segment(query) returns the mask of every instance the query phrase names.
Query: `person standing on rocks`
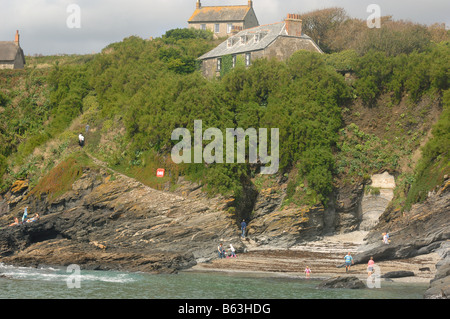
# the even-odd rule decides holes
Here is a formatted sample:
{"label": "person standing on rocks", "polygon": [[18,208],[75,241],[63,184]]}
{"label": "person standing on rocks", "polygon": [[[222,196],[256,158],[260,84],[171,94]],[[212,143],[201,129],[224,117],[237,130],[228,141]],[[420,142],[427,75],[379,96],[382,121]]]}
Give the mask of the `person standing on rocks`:
{"label": "person standing on rocks", "polygon": [[220,243],[217,249],[218,249],[218,255],[220,259],[225,258],[225,251],[223,247],[222,243]]}
{"label": "person standing on rocks", "polygon": [[242,238],[245,238],[246,229],[247,225],[245,221],[245,219],[244,219],[241,224]]}
{"label": "person standing on rocks", "polygon": [[349,272],[350,270],[351,265],[355,263],[354,262],[350,252],[348,252],[348,253],[344,258],[345,262],[346,272]]}
{"label": "person standing on rocks", "polygon": [[309,267],[310,266],[306,266],[305,270],[306,278],[308,279],[310,278],[311,270]]}

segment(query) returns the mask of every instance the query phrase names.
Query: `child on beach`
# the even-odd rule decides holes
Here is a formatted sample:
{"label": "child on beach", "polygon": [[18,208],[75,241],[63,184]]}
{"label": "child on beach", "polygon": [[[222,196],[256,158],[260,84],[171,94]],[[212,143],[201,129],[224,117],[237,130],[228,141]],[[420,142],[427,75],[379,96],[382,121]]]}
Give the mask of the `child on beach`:
{"label": "child on beach", "polygon": [[306,278],[310,278],[311,268],[310,270],[309,266],[306,266],[305,270]]}
{"label": "child on beach", "polygon": [[375,263],[374,262],[373,257],[370,257],[370,259],[368,263],[368,277],[370,277],[371,276],[373,272],[373,268]]}

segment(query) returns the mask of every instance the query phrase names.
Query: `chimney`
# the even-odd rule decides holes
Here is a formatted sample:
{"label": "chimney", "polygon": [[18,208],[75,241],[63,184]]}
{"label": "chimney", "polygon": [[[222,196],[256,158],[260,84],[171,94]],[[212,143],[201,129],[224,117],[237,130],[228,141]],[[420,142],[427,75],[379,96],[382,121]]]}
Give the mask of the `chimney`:
{"label": "chimney", "polygon": [[200,9],[201,7],[201,1],[199,0],[197,0],[196,7],[196,9]]}
{"label": "chimney", "polygon": [[289,36],[293,36],[300,37],[302,34],[302,21],[299,14],[289,14],[288,13],[286,21],[285,19],[286,26],[286,30]]}
{"label": "chimney", "polygon": [[15,37],[15,41],[14,41],[17,46],[19,46],[19,39],[20,35],[19,37],[19,32],[17,29]]}
{"label": "chimney", "polygon": [[253,2],[254,1],[250,0],[248,2],[248,7],[252,8],[253,6]]}

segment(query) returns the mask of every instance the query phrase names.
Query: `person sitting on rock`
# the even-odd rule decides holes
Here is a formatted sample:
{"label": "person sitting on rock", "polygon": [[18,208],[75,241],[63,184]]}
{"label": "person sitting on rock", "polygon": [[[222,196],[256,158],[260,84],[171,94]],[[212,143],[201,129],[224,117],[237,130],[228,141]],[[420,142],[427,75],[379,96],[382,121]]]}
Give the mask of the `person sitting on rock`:
{"label": "person sitting on rock", "polygon": [[14,226],[19,225],[19,221],[17,217],[16,218],[15,216],[14,221],[13,223],[9,225],[10,227]]}
{"label": "person sitting on rock", "polygon": [[37,212],[34,217],[27,220],[27,223],[35,222],[39,220],[40,218],[39,214]]}

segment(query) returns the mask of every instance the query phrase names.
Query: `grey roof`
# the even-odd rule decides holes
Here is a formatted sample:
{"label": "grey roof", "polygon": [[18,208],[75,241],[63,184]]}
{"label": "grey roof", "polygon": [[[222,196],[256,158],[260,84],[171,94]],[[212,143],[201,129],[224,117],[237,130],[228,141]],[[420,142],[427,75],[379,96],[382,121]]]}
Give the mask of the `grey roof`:
{"label": "grey roof", "polygon": [[[279,22],[277,23],[260,26],[249,29],[246,29],[229,38],[224,42],[220,44],[214,49],[200,57],[199,60],[203,60],[229,55],[239,54],[249,52],[262,50],[266,48],[276,40],[279,36],[289,36],[286,30],[286,22]],[[313,40],[308,36],[303,34],[301,38],[309,41]],[[245,43],[241,43],[241,37],[245,37]]]}
{"label": "grey roof", "polygon": [[210,6],[211,7],[203,7],[196,9],[194,13],[191,17],[188,22],[190,23],[195,22],[195,23],[202,22],[209,22],[232,21],[243,21],[252,7],[246,6],[218,6],[214,7]]}
{"label": "grey roof", "polygon": [[19,46],[14,43],[16,42],[8,41],[0,41],[0,61],[13,61],[15,60],[18,53],[19,52],[20,52],[23,59],[24,59],[24,55],[22,50]]}

